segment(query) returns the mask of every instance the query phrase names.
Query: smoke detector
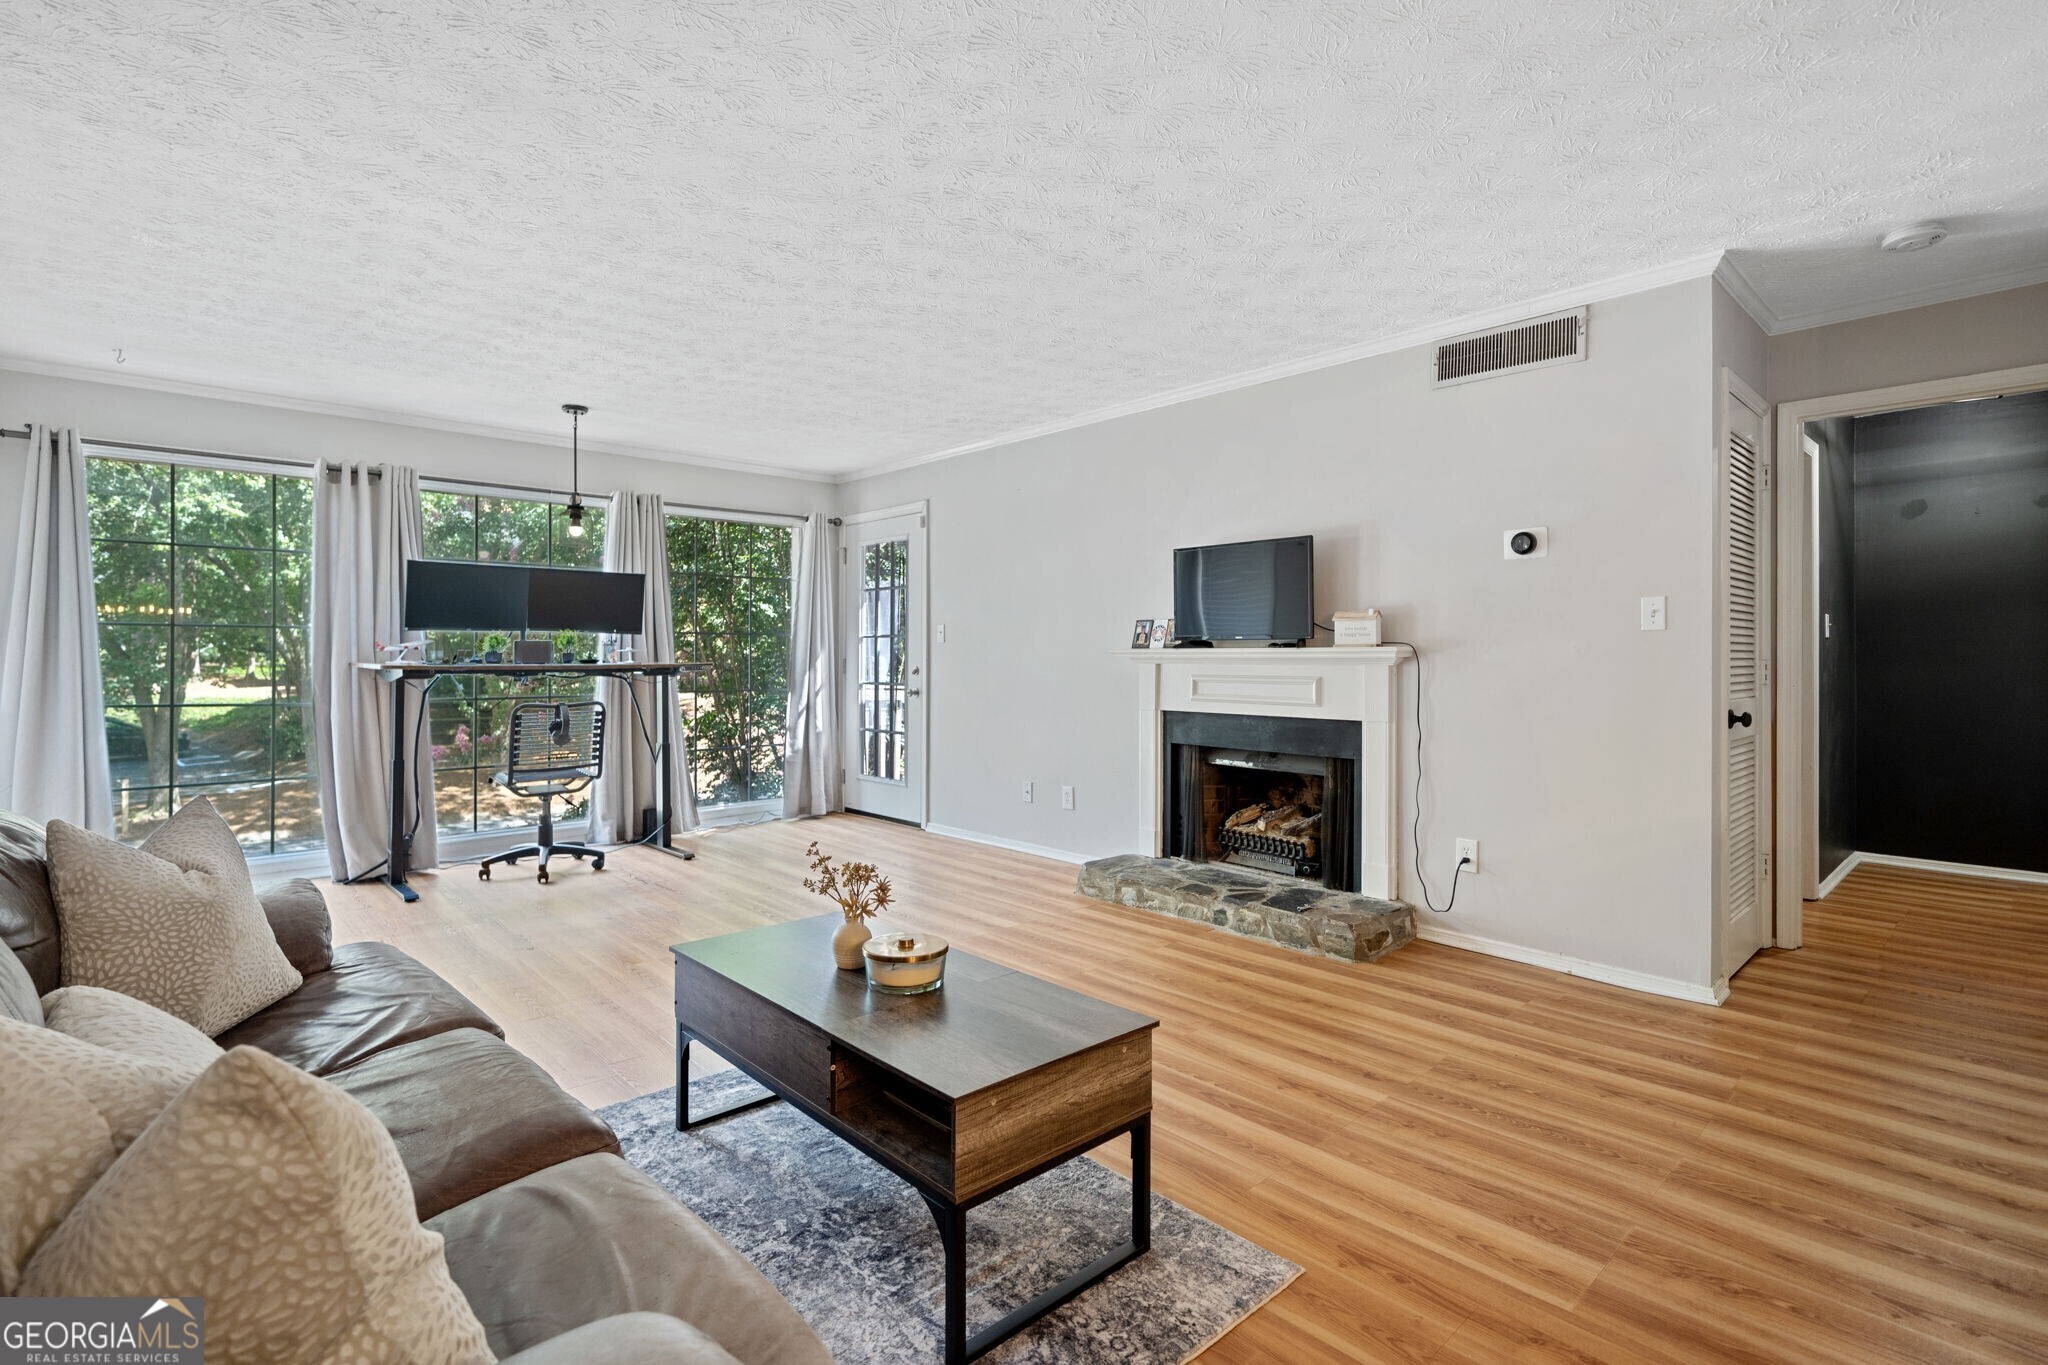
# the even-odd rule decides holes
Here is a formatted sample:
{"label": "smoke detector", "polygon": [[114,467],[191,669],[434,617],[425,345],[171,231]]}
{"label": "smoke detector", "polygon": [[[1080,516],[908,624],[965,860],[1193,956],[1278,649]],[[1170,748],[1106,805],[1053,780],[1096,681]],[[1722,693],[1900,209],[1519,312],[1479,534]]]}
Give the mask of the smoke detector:
{"label": "smoke detector", "polygon": [[1937,221],[1928,221],[1897,228],[1885,234],[1880,243],[1881,249],[1887,252],[1903,253],[1919,251],[1933,246],[1942,241],[1949,233],[1947,224]]}

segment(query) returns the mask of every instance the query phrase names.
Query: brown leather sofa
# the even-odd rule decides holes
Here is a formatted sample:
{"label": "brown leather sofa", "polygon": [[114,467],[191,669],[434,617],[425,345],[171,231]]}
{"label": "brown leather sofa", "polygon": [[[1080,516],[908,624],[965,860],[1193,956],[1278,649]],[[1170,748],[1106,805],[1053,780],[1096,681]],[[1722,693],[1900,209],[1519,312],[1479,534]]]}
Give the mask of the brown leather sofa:
{"label": "brown leather sofa", "polygon": [[[220,1046],[253,1045],[335,1083],[367,1107],[389,1130],[410,1176],[420,1219],[442,1235],[450,1271],[484,1324],[493,1350],[524,1365],[562,1365],[574,1361],[708,1365],[829,1365],[830,1356],[800,1317],[744,1258],[653,1181],[624,1161],[609,1127],[503,1039],[502,1029],[451,985],[396,947],[379,943],[332,944],[328,912],[318,887],[299,879],[267,888],[261,899],[279,944],[305,981],[299,990],[217,1037]],[[0,936],[28,974],[0,971],[0,1010],[40,1024],[36,1000],[59,985],[59,931],[47,881],[42,828],[0,811]]]}

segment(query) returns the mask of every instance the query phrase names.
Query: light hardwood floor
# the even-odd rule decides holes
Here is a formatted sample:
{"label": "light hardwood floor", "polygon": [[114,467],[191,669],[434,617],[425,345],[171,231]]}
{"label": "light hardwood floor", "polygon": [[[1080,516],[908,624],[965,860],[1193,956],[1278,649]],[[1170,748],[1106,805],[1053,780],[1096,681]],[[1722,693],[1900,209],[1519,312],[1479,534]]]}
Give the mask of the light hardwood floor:
{"label": "light hardwood floor", "polygon": [[1807,916],[1808,948],[1755,959],[1721,1009],[1658,999],[1422,942],[1372,966],[1341,965],[1074,895],[1072,867],[856,817],[724,830],[694,839],[695,863],[627,851],[602,875],[567,864],[548,887],[504,868],[486,885],[466,866],[418,879],[424,899],[407,907],[379,887],[329,889],[340,939],[379,938],[403,946],[456,982],[578,1097],[596,1106],[667,1085],[673,1061],[669,943],[829,909],[800,890],[805,843],[878,862],[896,878],[902,921],[942,932],[963,948],[1162,1018],[1156,1043],[1155,1178],[1160,1192],[1304,1265],[1307,1274],[1206,1353],[1204,1362],[1648,1360],[1919,1361],[2048,1359],[2048,888],[1864,867]]}

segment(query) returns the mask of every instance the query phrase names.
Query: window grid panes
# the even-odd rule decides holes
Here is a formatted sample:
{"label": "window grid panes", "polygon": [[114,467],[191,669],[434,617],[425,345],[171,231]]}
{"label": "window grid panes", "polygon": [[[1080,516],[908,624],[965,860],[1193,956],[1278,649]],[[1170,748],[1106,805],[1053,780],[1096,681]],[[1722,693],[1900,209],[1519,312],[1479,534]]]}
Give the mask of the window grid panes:
{"label": "window grid panes", "polygon": [[138,843],[187,800],[204,795],[215,805],[252,856],[316,848],[322,843],[317,788],[307,758],[307,620],[312,489],[307,478],[95,456],[88,467],[88,515],[92,537],[101,668],[118,838]]}
{"label": "window grid panes", "polygon": [[707,807],[778,798],[781,794],[786,740],[786,683],[793,534],[789,527],[671,515],[666,531],[678,659],[713,664],[709,677],[681,684],[689,762],[700,804]]}
{"label": "window grid panes", "polygon": [[[527,828],[538,823],[537,801],[512,795],[492,782],[506,760],[506,736],[513,707],[526,702],[582,701],[594,695],[594,679],[553,676],[523,680],[507,677],[451,676],[439,679],[429,692],[428,743],[433,763],[437,827],[444,833]],[[426,556],[433,559],[596,568],[601,565],[606,508],[586,505],[584,537],[569,536],[566,506],[553,502],[424,490],[421,495]],[[427,657],[440,661],[474,659],[500,644],[488,632],[438,631],[428,633]],[[554,643],[579,659],[595,657],[596,635],[568,632]],[[580,818],[587,809],[587,794],[558,806],[561,818]],[[507,630],[505,646],[518,632]]]}
{"label": "window grid panes", "polygon": [[905,643],[908,637],[907,572],[908,541],[896,540],[866,544],[862,550],[862,580],[859,623],[858,740],[862,776],[897,783],[906,781],[907,717]]}

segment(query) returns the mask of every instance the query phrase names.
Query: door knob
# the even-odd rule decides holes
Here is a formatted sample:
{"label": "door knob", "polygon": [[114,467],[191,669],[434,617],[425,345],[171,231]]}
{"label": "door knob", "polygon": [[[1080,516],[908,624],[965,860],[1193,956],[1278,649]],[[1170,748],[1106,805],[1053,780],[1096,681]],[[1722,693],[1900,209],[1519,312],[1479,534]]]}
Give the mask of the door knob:
{"label": "door knob", "polygon": [[1731,709],[1728,713],[1728,725],[1730,729],[1739,725],[1745,727],[1751,726],[1752,720],[1751,713],[1746,711],[1739,714]]}

